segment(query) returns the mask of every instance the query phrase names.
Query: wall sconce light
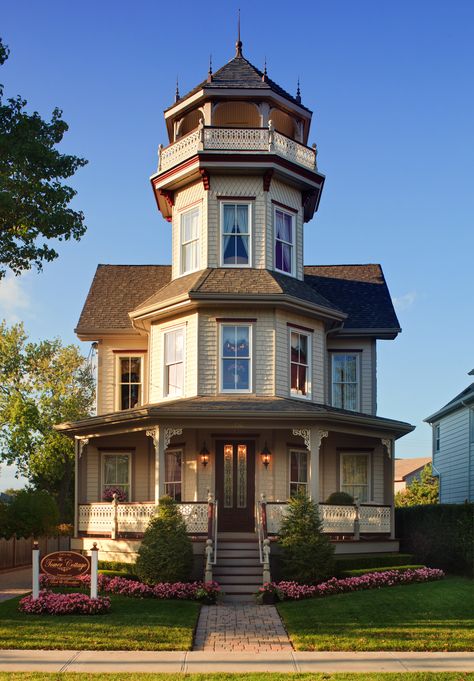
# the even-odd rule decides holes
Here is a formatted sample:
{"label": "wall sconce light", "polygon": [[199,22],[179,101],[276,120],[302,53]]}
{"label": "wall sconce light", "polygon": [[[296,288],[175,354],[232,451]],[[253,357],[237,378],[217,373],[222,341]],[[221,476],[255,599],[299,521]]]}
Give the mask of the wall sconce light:
{"label": "wall sconce light", "polygon": [[267,469],[269,464],[271,460],[271,453],[269,449],[268,450],[267,442],[265,442],[265,446],[261,452],[261,459],[262,463],[265,467]]}
{"label": "wall sconce light", "polygon": [[201,464],[205,467],[208,465],[209,461],[209,452],[206,446],[206,445],[205,441],[200,452],[200,458]]}

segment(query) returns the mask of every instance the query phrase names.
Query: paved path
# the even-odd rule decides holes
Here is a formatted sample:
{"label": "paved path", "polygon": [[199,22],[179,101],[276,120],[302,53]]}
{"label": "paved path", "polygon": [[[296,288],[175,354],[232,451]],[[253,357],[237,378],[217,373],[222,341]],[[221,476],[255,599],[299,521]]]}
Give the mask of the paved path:
{"label": "paved path", "polygon": [[0,650],[0,671],[73,672],[117,673],[132,672],[204,673],[221,672],[307,672],[314,673],[353,672],[366,673],[370,672],[441,671],[449,672],[474,671],[474,653],[413,653],[391,652],[316,652],[275,651],[270,654],[257,656],[253,653],[219,652],[208,652],[92,651]]}
{"label": "paved path", "polygon": [[22,568],[6,572],[0,572],[0,602],[22,594],[31,590],[32,576],[31,566],[27,568]]}
{"label": "paved path", "polygon": [[254,654],[267,653],[271,651],[291,651],[292,647],[287,634],[275,606],[270,605],[258,606],[254,604],[223,604],[223,605],[202,606],[195,636],[194,651],[231,652],[250,652]]}

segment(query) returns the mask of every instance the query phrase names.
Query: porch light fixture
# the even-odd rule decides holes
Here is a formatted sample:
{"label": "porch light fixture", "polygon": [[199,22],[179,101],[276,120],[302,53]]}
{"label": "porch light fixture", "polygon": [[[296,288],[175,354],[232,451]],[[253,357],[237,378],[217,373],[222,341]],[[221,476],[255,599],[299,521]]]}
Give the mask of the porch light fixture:
{"label": "porch light fixture", "polygon": [[263,449],[260,454],[262,463],[265,467],[267,469],[269,464],[271,460],[271,453],[269,449],[268,450],[267,442],[265,442],[265,445]]}
{"label": "porch light fixture", "polygon": [[200,458],[201,464],[205,467],[208,465],[209,461],[209,452],[206,446],[206,445],[205,441],[200,452]]}

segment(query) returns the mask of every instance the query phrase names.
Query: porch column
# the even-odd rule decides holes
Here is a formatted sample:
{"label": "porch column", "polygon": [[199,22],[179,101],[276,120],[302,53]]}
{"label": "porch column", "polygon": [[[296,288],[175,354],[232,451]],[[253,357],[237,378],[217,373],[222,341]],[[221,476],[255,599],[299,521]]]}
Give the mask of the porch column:
{"label": "porch column", "polygon": [[79,461],[82,455],[84,447],[88,444],[89,440],[88,438],[81,438],[76,436],[74,441],[75,455],[75,466],[74,489],[74,537],[78,537],[79,525],[79,515],[78,511],[79,503]]}
{"label": "porch column", "polygon": [[381,441],[386,450],[387,454],[390,459],[391,467],[391,474],[390,497],[388,501],[390,505],[390,538],[395,540],[395,517],[394,494],[395,463],[395,457],[394,452],[395,448],[394,439],[382,439]]}
{"label": "porch column", "polygon": [[162,426],[155,426],[154,428],[146,431],[146,435],[152,438],[155,451],[155,504],[158,505],[160,497],[164,496],[165,472],[165,452],[169,445],[170,441],[173,436],[182,434],[182,429],[178,429]]}
{"label": "porch column", "polygon": [[319,505],[319,456],[322,439],[328,436],[328,431],[322,430],[316,427],[311,428],[293,429],[293,435],[300,436],[303,438],[306,447],[310,453],[309,470],[309,479],[310,499]]}

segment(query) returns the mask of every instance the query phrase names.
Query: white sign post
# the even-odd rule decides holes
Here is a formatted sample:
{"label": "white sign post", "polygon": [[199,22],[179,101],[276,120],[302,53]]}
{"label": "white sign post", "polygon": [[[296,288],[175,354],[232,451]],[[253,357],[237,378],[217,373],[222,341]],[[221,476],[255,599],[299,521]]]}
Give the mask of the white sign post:
{"label": "white sign post", "polygon": [[32,556],[32,595],[34,600],[38,599],[39,595],[40,587],[39,582],[40,560],[40,553],[38,543],[34,541],[33,545]]}
{"label": "white sign post", "polygon": [[95,541],[91,550],[91,572],[90,593],[91,599],[97,599],[98,591],[98,547]]}

